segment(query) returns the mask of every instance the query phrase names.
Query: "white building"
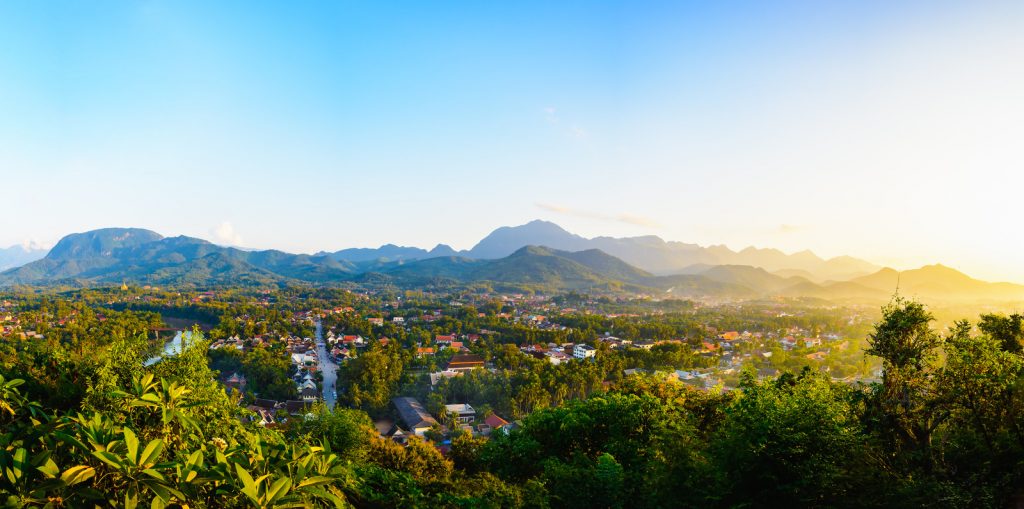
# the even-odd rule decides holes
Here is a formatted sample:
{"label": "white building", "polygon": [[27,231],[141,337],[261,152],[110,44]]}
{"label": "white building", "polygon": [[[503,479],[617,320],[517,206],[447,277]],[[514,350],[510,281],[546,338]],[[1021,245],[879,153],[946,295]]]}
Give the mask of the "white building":
{"label": "white building", "polygon": [[451,414],[457,415],[458,422],[462,424],[467,424],[472,423],[475,419],[475,409],[471,406],[467,404],[449,404],[445,406],[448,413]]}
{"label": "white building", "polygon": [[569,360],[569,356],[564,353],[560,351],[554,350],[555,351],[550,351],[545,354],[550,363],[554,365],[559,365],[561,362]]}
{"label": "white building", "polygon": [[585,359],[595,357],[596,353],[596,349],[588,345],[583,344],[579,344],[574,347],[574,357],[577,359]]}

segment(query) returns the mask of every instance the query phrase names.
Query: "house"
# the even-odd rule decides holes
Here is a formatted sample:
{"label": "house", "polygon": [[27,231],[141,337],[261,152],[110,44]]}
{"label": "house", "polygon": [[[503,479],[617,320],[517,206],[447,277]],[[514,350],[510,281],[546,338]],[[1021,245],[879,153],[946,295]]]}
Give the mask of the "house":
{"label": "house", "polygon": [[311,402],[316,401],[319,397],[319,393],[315,387],[309,387],[307,386],[302,389],[300,395],[303,402]]}
{"label": "house", "polygon": [[383,318],[376,317],[372,317],[367,319],[367,320],[371,325],[378,326],[382,326],[383,324]]}
{"label": "house", "polygon": [[344,335],[341,340],[343,344],[354,346],[365,346],[365,340],[359,335]]}
{"label": "house", "polygon": [[596,348],[584,344],[580,344],[575,346],[573,351],[575,359],[584,359],[591,358],[595,357],[596,353]]}
{"label": "house", "polygon": [[438,372],[434,372],[429,374],[431,386],[432,388],[436,386],[442,379],[448,378],[452,378],[463,375],[463,371],[440,371]]}
{"label": "house", "polygon": [[417,357],[421,357],[429,355],[432,356],[435,354],[435,349],[432,347],[418,347],[416,353]]}
{"label": "house", "polygon": [[224,383],[226,387],[231,389],[235,389],[241,392],[245,390],[247,383],[245,376],[237,372],[235,372],[228,377]]}
{"label": "house", "polygon": [[454,355],[451,359],[446,369],[448,371],[470,371],[470,370],[484,367],[484,360],[481,356],[473,354],[464,354],[462,355]]}
{"label": "house", "polygon": [[493,413],[484,419],[484,423],[492,430],[504,430],[511,424],[496,414]]}
{"label": "house", "polygon": [[545,357],[551,362],[551,364],[557,365],[561,363],[570,359],[570,357],[562,351],[553,350],[545,353]]}
{"label": "house", "polygon": [[468,424],[474,421],[476,416],[475,409],[471,406],[467,404],[449,404],[444,406],[448,413],[456,416],[458,422],[462,424]]}
{"label": "house", "polygon": [[276,422],[272,410],[255,405],[250,405],[246,408],[253,412],[254,416],[251,418],[251,422],[254,422],[261,426],[266,426],[274,424]]}
{"label": "house", "polygon": [[313,402],[300,400],[290,400],[285,402],[284,408],[287,413],[292,416],[297,416],[306,414],[313,406]]}
{"label": "house", "polygon": [[679,370],[675,370],[674,375],[677,380],[691,380],[697,376],[695,371]]}
{"label": "house", "polygon": [[392,322],[395,324],[404,324],[405,320],[404,317],[398,316],[392,318]]}
{"label": "house", "polygon": [[439,344],[448,344],[456,340],[454,335],[435,335],[435,342]]}
{"label": "house", "polygon": [[426,431],[439,423],[427,412],[423,406],[417,399],[409,397],[396,397],[392,401],[398,412],[401,419],[405,424],[408,429],[418,436],[423,436]]}
{"label": "house", "polygon": [[278,401],[269,399],[256,398],[253,404],[255,406],[269,410],[274,410],[278,405]]}
{"label": "house", "polygon": [[827,357],[827,353],[823,351],[818,351],[820,352],[816,352],[809,354],[805,355],[806,359],[817,361],[822,361]]}
{"label": "house", "polygon": [[382,435],[383,437],[388,438],[397,443],[403,445],[407,444],[408,440],[408,434],[397,425],[393,425],[387,432]]}
{"label": "house", "polygon": [[496,432],[499,433],[508,433],[518,427],[518,423],[511,423],[495,414],[491,414],[478,426],[478,430],[484,435],[490,435]]}
{"label": "house", "polygon": [[292,363],[298,366],[303,367],[301,366],[316,364],[318,360],[315,353],[308,352],[306,353],[291,353],[291,359]]}

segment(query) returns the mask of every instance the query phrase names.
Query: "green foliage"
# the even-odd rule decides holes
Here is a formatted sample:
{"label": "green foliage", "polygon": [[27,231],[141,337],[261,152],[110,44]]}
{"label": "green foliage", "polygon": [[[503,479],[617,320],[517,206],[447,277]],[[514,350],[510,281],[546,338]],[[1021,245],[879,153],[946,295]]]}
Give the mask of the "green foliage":
{"label": "green foliage", "polygon": [[[182,351],[149,365],[144,362],[158,346],[145,336],[152,317],[132,311],[113,311],[101,321],[95,308],[37,299],[26,305],[25,321],[79,320],[88,327],[52,328],[46,340],[10,338],[0,342],[0,507],[442,507],[446,508],[893,507],[1007,507],[1021,500],[1024,477],[1024,369],[1017,316],[982,315],[976,327],[964,320],[939,333],[930,310],[915,301],[893,300],[868,335],[869,319],[860,327],[883,370],[881,384],[841,384],[816,367],[761,380],[752,369],[737,375],[736,390],[699,390],[661,374],[622,377],[623,368],[663,369],[702,362],[686,341],[626,352],[602,350],[595,361],[554,364],[522,354],[512,343],[539,340],[592,340],[599,332],[669,338],[691,331],[703,338],[703,321],[732,331],[753,327],[839,330],[841,314],[813,310],[799,316],[779,316],[768,306],[742,316],[721,310],[681,308],[702,315],[673,314],[680,304],[638,304],[668,314],[635,316],[573,315],[573,331],[542,331],[487,315],[509,310],[500,302],[445,308],[443,317],[411,327],[371,326],[363,314],[341,313],[324,320],[338,331],[361,331],[372,343],[339,371],[339,397],[353,409],[316,407],[266,428],[249,423],[241,401],[216,382],[218,370],[242,370],[261,396],[277,383],[293,387],[284,350],[274,344],[210,352],[204,335],[196,328],[184,339]],[[446,402],[471,402],[481,418],[492,411],[514,422],[512,431],[493,431],[489,438],[437,428],[429,434],[434,440],[453,439],[446,457],[433,442],[412,437],[407,447],[377,435],[365,410],[383,415],[392,395],[413,391],[437,414]],[[289,335],[309,326],[311,314],[291,312],[260,294],[261,304],[180,301],[219,318],[215,334],[274,336],[283,322]],[[484,327],[496,332],[470,346],[495,367],[444,380],[430,393],[418,371],[444,360],[414,359],[408,349],[445,332],[475,333]],[[325,309],[329,302],[378,309],[381,302],[340,292],[299,290],[279,293]],[[416,317],[438,303],[423,295],[409,292],[393,311]],[[604,298],[598,305],[612,308],[630,305]],[[383,330],[393,341],[385,347],[375,340]],[[585,297],[567,296],[561,302],[579,304]],[[92,303],[108,298],[97,292]]]}
{"label": "green foliage", "polygon": [[1009,352],[1020,353],[1024,347],[1024,315],[1016,313],[1009,316],[1005,316],[994,314],[988,314],[982,315],[978,325],[979,329],[1000,343],[1001,348]]}
{"label": "green foliage", "polygon": [[364,459],[376,434],[371,421],[365,413],[355,410],[340,408],[330,410],[318,403],[304,418],[291,421],[292,427],[287,434],[291,439],[326,443],[342,459],[348,461],[358,461]]}
{"label": "green foliage", "polygon": [[848,387],[831,383],[823,377],[806,370],[798,376],[786,375],[774,380],[758,383],[748,371],[741,382],[741,393],[727,409],[724,424],[716,433],[710,451],[720,484],[713,496],[727,506],[756,507],[770,505],[797,507],[827,507],[841,505],[850,497],[863,458],[859,456],[866,444],[852,407],[852,393]]}
{"label": "green foliage", "polygon": [[338,392],[343,401],[353,407],[373,411],[379,411],[386,408],[396,391],[403,372],[403,362],[399,353],[394,348],[384,348],[376,345],[354,359],[347,361],[338,371]]}
{"label": "green foliage", "polygon": [[285,400],[296,399],[297,395],[295,384],[288,375],[292,369],[290,361],[285,353],[264,348],[253,348],[243,355],[241,370],[259,397],[277,400]]}

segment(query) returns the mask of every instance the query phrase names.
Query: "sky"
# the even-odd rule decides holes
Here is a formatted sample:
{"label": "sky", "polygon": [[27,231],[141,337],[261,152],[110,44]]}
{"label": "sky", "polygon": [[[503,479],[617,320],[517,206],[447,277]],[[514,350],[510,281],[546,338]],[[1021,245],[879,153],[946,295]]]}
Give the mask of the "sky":
{"label": "sky", "polygon": [[110,226],[144,227],[169,235],[190,235],[229,245],[308,252],[393,243],[429,247],[439,242],[466,249],[495,228],[545,218],[586,237],[650,235],[707,245],[775,247],[790,252],[809,249],[823,256],[851,255],[900,269],[940,262],[984,279],[1024,282],[1024,239],[1018,231],[1024,209],[1024,1],[446,2],[221,2],[140,0],[135,2],[0,2],[0,246],[28,243],[50,246],[65,234]]}

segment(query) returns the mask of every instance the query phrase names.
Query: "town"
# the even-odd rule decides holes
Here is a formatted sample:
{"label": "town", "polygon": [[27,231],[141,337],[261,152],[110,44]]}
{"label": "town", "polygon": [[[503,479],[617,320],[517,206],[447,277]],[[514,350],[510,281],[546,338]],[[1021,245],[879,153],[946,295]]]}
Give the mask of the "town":
{"label": "town", "polygon": [[142,319],[153,341],[173,333],[172,323],[187,332],[194,326],[209,340],[209,362],[224,388],[237,394],[251,421],[269,427],[281,426],[320,405],[349,407],[367,411],[381,436],[403,444],[410,435],[425,438],[446,454],[453,438],[463,434],[483,438],[512,429],[533,411],[604,391],[630,377],[648,377],[713,392],[735,391],[744,369],[763,379],[809,368],[845,384],[877,382],[880,368],[862,355],[866,336],[877,312],[861,307],[821,306],[793,300],[735,303],[703,303],[685,300],[656,300],[649,297],[476,293],[441,294],[314,289],[186,291],[124,286],[106,291],[95,290],[53,299],[10,296],[0,308],[4,336],[35,342],[60,341],[81,327],[135,314]]}

